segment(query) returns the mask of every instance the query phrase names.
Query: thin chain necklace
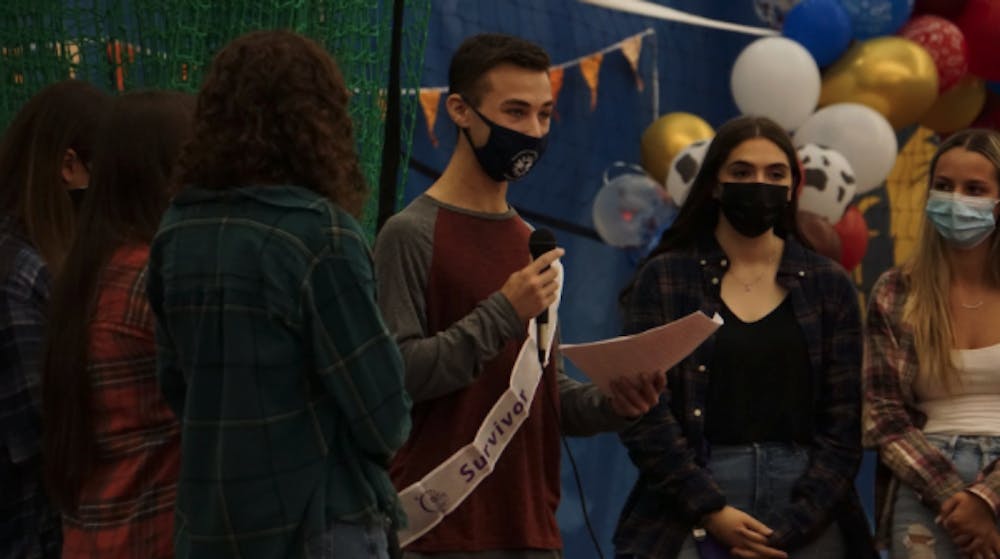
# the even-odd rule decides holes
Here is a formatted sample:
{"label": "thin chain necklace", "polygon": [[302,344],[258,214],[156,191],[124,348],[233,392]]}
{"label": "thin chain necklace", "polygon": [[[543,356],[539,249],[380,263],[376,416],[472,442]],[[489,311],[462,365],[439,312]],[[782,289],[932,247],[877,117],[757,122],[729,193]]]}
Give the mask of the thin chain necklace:
{"label": "thin chain necklace", "polygon": [[[745,292],[749,293],[764,277],[767,271],[762,271],[752,280],[748,282],[734,276],[734,279],[743,286]],[[775,256],[773,253],[767,260],[768,270],[775,260]]]}
{"label": "thin chain necklace", "polygon": [[961,300],[967,298],[965,297],[972,294],[968,292],[955,294],[957,299],[960,306],[964,309],[971,310],[975,310],[979,309],[983,307],[985,303],[985,297],[981,296],[973,303],[967,303]]}
{"label": "thin chain necklace", "polygon": [[744,289],[747,293],[751,292],[752,288],[762,280],[764,276],[764,272],[760,272],[753,280],[749,282],[745,282],[738,278],[736,278],[738,282],[742,285]]}

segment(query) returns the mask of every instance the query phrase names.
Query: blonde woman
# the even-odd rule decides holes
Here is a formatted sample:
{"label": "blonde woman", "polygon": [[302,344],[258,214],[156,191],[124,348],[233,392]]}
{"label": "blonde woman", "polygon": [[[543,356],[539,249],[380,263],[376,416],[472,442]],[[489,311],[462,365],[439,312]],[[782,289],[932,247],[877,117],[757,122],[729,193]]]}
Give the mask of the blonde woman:
{"label": "blonde woman", "polygon": [[996,230],[1000,192],[1000,132],[968,129],[954,135],[941,145],[930,165],[930,185],[920,242],[908,263],[883,275],[873,289],[867,320],[864,377],[866,442],[879,448],[880,460],[893,474],[879,506],[880,532],[891,537],[891,557],[990,558],[1000,557],[1000,534],[997,529],[997,512],[1000,507],[1000,472],[993,471],[1000,452],[1000,237]]}

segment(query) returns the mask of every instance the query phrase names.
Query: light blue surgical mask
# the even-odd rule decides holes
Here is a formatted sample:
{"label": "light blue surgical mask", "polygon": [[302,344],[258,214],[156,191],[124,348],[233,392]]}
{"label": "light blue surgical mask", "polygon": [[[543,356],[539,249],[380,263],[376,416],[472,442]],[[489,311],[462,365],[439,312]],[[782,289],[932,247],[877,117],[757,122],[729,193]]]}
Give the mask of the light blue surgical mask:
{"label": "light blue surgical mask", "polygon": [[930,190],[926,206],[926,213],[942,237],[958,248],[971,249],[986,240],[996,228],[996,220],[994,209],[998,203],[997,199],[967,196],[958,193]]}

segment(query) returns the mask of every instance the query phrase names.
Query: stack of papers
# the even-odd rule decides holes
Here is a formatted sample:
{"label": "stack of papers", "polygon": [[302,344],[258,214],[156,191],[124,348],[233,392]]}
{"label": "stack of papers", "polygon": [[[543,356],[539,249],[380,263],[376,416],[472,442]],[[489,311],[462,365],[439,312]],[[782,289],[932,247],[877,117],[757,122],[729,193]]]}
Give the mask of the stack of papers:
{"label": "stack of papers", "polygon": [[690,354],[723,324],[723,320],[717,313],[711,318],[702,312],[697,311],[683,318],[638,334],[613,338],[596,342],[577,344],[560,344],[560,352],[575,365],[606,394],[610,394],[610,383],[614,378],[635,376],[644,373],[656,373],[668,370]]}

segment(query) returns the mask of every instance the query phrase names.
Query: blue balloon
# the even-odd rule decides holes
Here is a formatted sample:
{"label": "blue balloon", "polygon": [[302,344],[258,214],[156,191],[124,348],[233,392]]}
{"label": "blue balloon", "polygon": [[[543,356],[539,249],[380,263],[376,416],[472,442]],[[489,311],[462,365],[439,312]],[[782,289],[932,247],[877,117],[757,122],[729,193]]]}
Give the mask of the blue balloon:
{"label": "blue balloon", "polygon": [[850,18],[855,39],[866,39],[874,37],[893,34],[904,25],[912,13],[914,5],[914,0],[840,0]]}
{"label": "blue balloon", "polygon": [[592,215],[595,227],[602,240],[607,244],[618,247],[637,247],[645,249],[655,242],[676,216],[677,208],[669,202],[665,189],[644,173],[631,171],[606,181],[594,199]]}
{"label": "blue balloon", "polygon": [[801,44],[814,58],[819,67],[827,66],[837,60],[847,49],[852,39],[852,30],[850,17],[838,0],[804,0],[786,13],[783,29],[783,35]]}

